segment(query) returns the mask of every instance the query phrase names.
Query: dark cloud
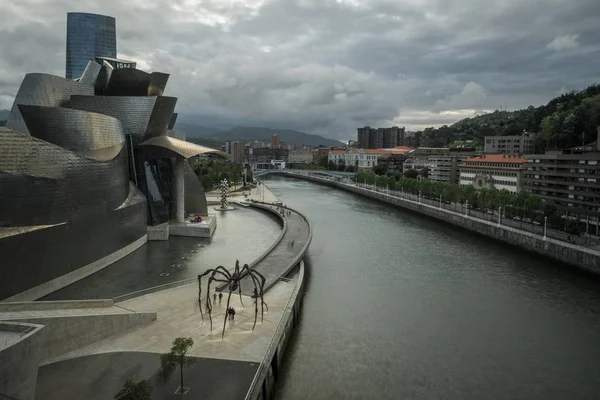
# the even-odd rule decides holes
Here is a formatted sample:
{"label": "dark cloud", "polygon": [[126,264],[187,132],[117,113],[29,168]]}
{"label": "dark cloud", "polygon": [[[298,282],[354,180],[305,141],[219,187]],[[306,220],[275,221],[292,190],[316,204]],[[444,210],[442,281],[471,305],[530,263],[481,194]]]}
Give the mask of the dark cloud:
{"label": "dark cloud", "polygon": [[600,80],[600,74],[595,63],[600,57],[600,31],[597,0],[541,0],[537,1],[495,0],[231,0],[127,1],[56,0],[41,3],[35,0],[10,0],[3,10],[3,22],[0,28],[0,108],[8,108],[24,74],[31,71],[64,74],[66,15],[67,11],[84,11],[111,15],[117,18],[119,56],[136,60],[142,69],[171,72],[167,94],[179,97],[178,110],[187,121],[208,125],[221,123],[293,128],[341,139],[353,138],[357,126],[398,124],[413,128],[450,123],[486,110],[493,110],[506,102],[512,109],[541,104],[563,91],[582,88]]}

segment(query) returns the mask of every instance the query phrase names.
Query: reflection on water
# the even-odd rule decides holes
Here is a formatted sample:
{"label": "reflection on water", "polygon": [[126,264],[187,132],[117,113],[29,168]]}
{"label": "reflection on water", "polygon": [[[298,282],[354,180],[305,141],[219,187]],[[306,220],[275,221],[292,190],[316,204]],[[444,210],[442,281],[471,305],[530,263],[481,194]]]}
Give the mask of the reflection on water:
{"label": "reflection on water", "polygon": [[149,242],[133,253],[108,267],[85,279],[47,296],[43,300],[85,299],[94,298],[111,298],[146,288],[195,277],[207,269],[222,265],[229,269],[234,267],[237,258],[241,264],[252,262],[271,246],[281,232],[281,227],[278,221],[269,213],[252,209],[237,207],[234,211],[217,212],[217,228],[211,240],[207,239],[170,236],[168,241]]}
{"label": "reflection on water", "polygon": [[266,184],[280,194],[283,202],[304,212],[313,223],[314,237],[308,256],[309,280],[300,324],[289,351],[277,395],[281,399],[579,399],[597,399],[600,392],[600,298],[599,281],[587,275],[573,272],[570,268],[443,224],[360,197],[312,183],[271,176]]}

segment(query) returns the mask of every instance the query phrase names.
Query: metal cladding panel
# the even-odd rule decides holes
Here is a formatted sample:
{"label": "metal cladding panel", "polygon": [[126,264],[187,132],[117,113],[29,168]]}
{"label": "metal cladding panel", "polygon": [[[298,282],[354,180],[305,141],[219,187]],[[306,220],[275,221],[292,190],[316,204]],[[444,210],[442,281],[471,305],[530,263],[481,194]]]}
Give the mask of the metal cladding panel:
{"label": "metal cladding panel", "polygon": [[109,81],[112,74],[113,68],[108,62],[104,61],[100,71],[96,80],[94,90],[96,95],[104,95],[107,86]]}
{"label": "metal cladding panel", "polygon": [[141,141],[148,127],[153,110],[158,97],[148,97],[130,96],[126,97],[116,96],[71,96],[70,101],[65,105],[66,107],[76,109],[99,113],[119,119],[123,125],[126,133],[131,134],[135,145]]}
{"label": "metal cladding panel", "polygon": [[7,128],[19,133],[29,133],[17,105],[35,105],[51,107],[61,107],[73,94],[84,95],[93,95],[94,91],[93,86],[51,75],[34,73],[26,75],[23,80],[15,98],[7,124]]}
{"label": "metal cladding panel", "polygon": [[152,113],[144,139],[145,140],[154,137],[166,135],[167,130],[172,116],[177,102],[177,98],[161,96],[156,98],[156,103]]}
{"label": "metal cladding panel", "polygon": [[173,130],[176,123],[177,117],[178,117],[178,113],[173,113],[171,117],[171,119],[169,123],[168,130]]}
{"label": "metal cladding panel", "polygon": [[94,61],[89,61],[81,78],[79,81],[82,84],[91,86],[95,85],[97,79],[101,70],[102,66]]}
{"label": "metal cladding panel", "polygon": [[116,118],[101,114],[74,109],[54,107],[30,106],[18,106],[31,135],[32,136],[84,156],[97,159],[93,154],[102,154],[100,150],[116,147],[120,151],[119,146],[123,146],[125,141],[124,129],[120,121]]}
{"label": "metal cladding panel", "polygon": [[169,74],[157,72],[150,73],[147,95],[150,96],[163,96],[168,80],[170,76]]}
{"label": "metal cladding panel", "polygon": [[4,299],[44,283],[80,268],[109,255],[132,243],[145,235],[147,230],[146,219],[146,202],[142,194],[131,184],[130,195],[125,206],[97,218],[78,218],[61,225],[25,232],[21,234],[0,238],[0,282],[10,282],[9,286],[0,284],[0,300]]}
{"label": "metal cladding panel", "polygon": [[141,70],[133,68],[119,68],[113,70],[104,94],[108,96],[162,96],[164,91],[170,74],[156,72],[152,73],[147,73]]}
{"label": "metal cladding panel", "polygon": [[199,179],[187,161],[184,164],[184,172],[185,170],[184,178],[185,192],[184,199],[185,203],[184,206],[186,214],[196,214],[204,216],[208,215],[208,210],[205,192]]}
{"label": "metal cladding panel", "polygon": [[128,196],[128,177],[127,146],[122,146],[118,156],[111,160],[103,162],[81,157],[61,148],[26,135],[0,132],[0,147],[4,155],[0,160],[0,226],[17,226],[53,224],[84,216],[93,216],[101,219],[106,213],[119,207]]}

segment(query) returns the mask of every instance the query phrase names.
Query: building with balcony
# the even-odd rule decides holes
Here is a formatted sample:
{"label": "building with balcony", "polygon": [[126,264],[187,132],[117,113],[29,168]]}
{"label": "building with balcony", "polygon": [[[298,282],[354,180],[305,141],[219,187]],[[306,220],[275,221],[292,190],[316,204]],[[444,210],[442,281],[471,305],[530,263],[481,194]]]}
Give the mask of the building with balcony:
{"label": "building with balcony", "polygon": [[232,162],[239,164],[243,164],[244,163],[246,159],[245,155],[245,143],[236,141],[231,144],[231,150]]}
{"label": "building with balcony", "polygon": [[535,139],[535,133],[525,133],[521,135],[509,136],[486,136],[484,142],[484,153],[489,154],[501,154],[514,155],[533,154],[535,149],[534,143]]}
{"label": "building with balcony", "polygon": [[279,148],[267,147],[262,148],[255,148],[253,151],[252,160],[249,160],[253,163],[271,163],[272,160],[282,160],[285,162],[287,162],[289,155],[289,150]]}
{"label": "building with balcony", "polygon": [[310,149],[296,149],[294,150],[290,150],[288,158],[288,163],[293,164],[303,164],[301,163],[308,164],[313,162],[313,151]]}
{"label": "building with balcony", "polygon": [[598,220],[600,216],[600,145],[598,140],[587,146],[561,151],[557,151],[525,156],[527,162],[524,177],[523,188],[527,189],[543,198],[554,201],[557,207],[567,213],[580,219],[588,220],[595,225],[594,232],[598,233]]}
{"label": "building with balcony", "polygon": [[484,155],[464,159],[459,165],[460,176],[458,181],[462,185],[473,185],[476,189],[493,188],[500,190],[505,189],[515,194],[520,188],[522,176],[527,160],[521,157],[506,155]]}
{"label": "building with balcony", "polygon": [[474,149],[466,150],[468,149],[454,149],[450,148],[448,154],[436,154],[428,156],[427,161],[429,172],[429,179],[433,181],[457,184],[459,183],[459,163],[470,156],[473,155]]}
{"label": "building with balcony", "polygon": [[407,150],[401,149],[339,149],[341,150],[334,149],[329,152],[328,157],[328,162],[333,162],[336,166],[353,167],[357,170],[369,170],[378,164],[380,158],[385,155],[403,155],[407,153]]}
{"label": "building with balcony", "polygon": [[370,149],[393,148],[397,146],[405,145],[405,128],[400,128],[396,126],[387,128],[373,128],[366,126],[361,128],[357,128],[358,148]]}

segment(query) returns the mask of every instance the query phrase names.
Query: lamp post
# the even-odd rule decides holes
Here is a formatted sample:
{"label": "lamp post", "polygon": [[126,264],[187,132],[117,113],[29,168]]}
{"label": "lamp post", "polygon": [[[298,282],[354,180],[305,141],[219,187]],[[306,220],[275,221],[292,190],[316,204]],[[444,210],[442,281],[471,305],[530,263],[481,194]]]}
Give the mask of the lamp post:
{"label": "lamp post", "polygon": [[501,205],[498,209],[498,226],[500,226],[501,222],[501,216],[502,218],[501,209]]}
{"label": "lamp post", "polygon": [[546,240],[547,236],[547,216],[545,216],[544,219],[544,233],[543,240]]}
{"label": "lamp post", "polygon": [[469,207],[468,204],[468,200],[469,199],[465,200],[465,216],[468,216],[468,211]]}
{"label": "lamp post", "polygon": [[440,195],[439,200],[439,207],[441,210],[442,206],[442,195]]}
{"label": "lamp post", "polygon": [[420,189],[419,191],[418,200],[419,203],[421,203],[421,198],[422,194],[420,193],[422,193]]}

